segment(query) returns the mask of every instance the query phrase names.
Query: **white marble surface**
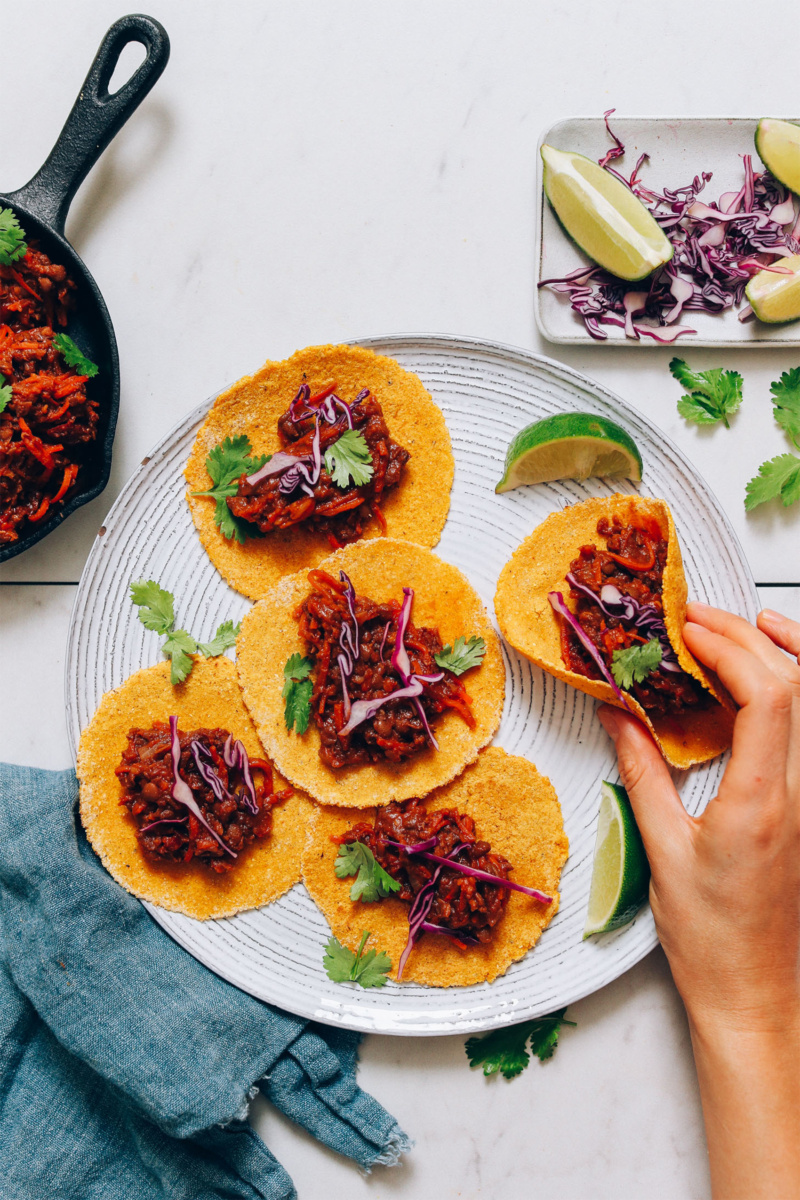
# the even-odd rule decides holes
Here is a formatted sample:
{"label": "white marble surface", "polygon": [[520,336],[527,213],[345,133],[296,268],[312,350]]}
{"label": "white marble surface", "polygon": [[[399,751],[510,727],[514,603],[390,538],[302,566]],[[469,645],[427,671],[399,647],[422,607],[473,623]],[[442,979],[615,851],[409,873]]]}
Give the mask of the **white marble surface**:
{"label": "white marble surface", "polygon": [[[604,347],[559,349],[542,342],[533,324],[534,149],[541,129],[570,113],[737,113],[796,112],[795,78],[774,68],[774,39],[753,37],[752,6],[732,0],[725,11],[680,0],[672,4],[452,0],[250,0],[218,5],[161,0],[150,8],[172,36],[173,55],[164,77],[91,174],[75,201],[67,230],[107,297],[119,340],[124,385],[112,480],[107,492],[32,551],[0,566],[0,660],[6,700],[0,701],[0,757],[53,768],[69,763],[62,700],[63,652],[72,597],[91,540],[123,482],[156,439],[188,409],[243,373],[304,344],[388,332],[448,332],[490,338],[548,353],[597,378],[648,413],[687,453],[722,498],[760,583],[800,584],[800,511],[767,508],[745,518],[743,486],[762,460],[787,448],[770,414],[768,383],[800,360],[800,352],[685,353],[692,365],[736,367],[745,374],[745,402],[731,432],[688,428],[674,411],[678,390],[665,368],[673,350],[637,354]],[[404,1167],[363,1176],[258,1103],[253,1118],[308,1200],[325,1194],[430,1200],[559,1196],[566,1200],[708,1197],[709,1191],[700,1113],[685,1020],[663,957],[658,951],[623,978],[570,1010],[579,1027],[566,1033],[554,1060],[509,1083],[468,1071],[461,1040],[366,1039],[361,1079],[399,1118],[418,1143]],[[4,54],[0,101],[12,115],[25,95],[25,113],[0,122],[0,189],[24,184],[50,150],[103,32],[124,8],[106,0],[29,0],[3,6],[3,46],[25,45],[36,28],[37,80],[31,93],[26,55]],[[763,588],[763,603],[800,616],[800,590]]]}

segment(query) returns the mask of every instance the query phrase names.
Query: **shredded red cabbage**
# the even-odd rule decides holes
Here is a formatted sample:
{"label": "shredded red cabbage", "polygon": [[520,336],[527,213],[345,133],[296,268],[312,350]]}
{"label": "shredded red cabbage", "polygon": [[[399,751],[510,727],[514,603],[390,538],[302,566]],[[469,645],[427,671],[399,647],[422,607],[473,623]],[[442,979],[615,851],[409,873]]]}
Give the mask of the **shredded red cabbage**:
{"label": "shredded red cabbage", "polygon": [[569,624],[584,647],[590,655],[605,679],[609,684],[621,702],[628,710],[632,711],[623,693],[618,686],[599,651],[565,602],[562,592],[548,592],[549,601],[555,612],[562,616]]}
{"label": "shredded red cabbage", "polygon": [[662,658],[659,669],[680,673],[682,669],[669,639],[663,617],[650,605],[643,604],[633,597],[623,595],[613,584],[605,584],[602,588],[599,596],[589,588],[579,582],[571,572],[566,574],[566,580],[572,588],[581,593],[600,607],[605,615],[630,622],[647,638],[657,638],[661,644]]}
{"label": "shredded red cabbage", "polygon": [[[279,450],[256,472],[246,479],[251,485],[275,474],[280,474],[279,491],[287,496],[299,487],[307,494],[313,497],[313,487],[318,482],[321,469],[320,430],[321,420],[331,426],[338,420],[337,408],[344,413],[349,429],[354,428],[350,406],[333,393],[334,384],[316,398],[321,401],[316,409],[308,407],[311,397],[309,385],[303,384],[290,405],[290,416],[293,421],[314,417],[315,423],[311,456],[298,457]],[[360,401],[369,395],[369,389],[363,389],[355,401]]]}
{"label": "shredded red cabbage", "polygon": [[[641,154],[629,179],[609,164],[623,155],[625,147],[607,123],[614,108],[604,114],[606,127],[615,145],[598,162],[628,188],[649,210],[675,249],[672,259],[648,278],[647,290],[614,277],[599,267],[583,266],[561,278],[545,279],[538,285],[566,295],[573,310],[583,319],[586,329],[595,340],[607,340],[606,325],[622,327],[629,338],[649,337],[664,344],[697,330],[674,324],[685,311],[716,313],[742,305],[746,284],[752,276],[764,269],[786,274],[786,268],[773,266],[779,257],[800,253],[800,213],[791,193],[768,172],[754,172],[750,154],[742,155],[745,180],[740,191],[723,193],[715,206],[696,199],[713,175],[705,171],[684,187],[657,192],[644,185],[638,174],[649,155]],[[738,312],[741,321],[753,314],[749,304]]]}
{"label": "shredded red cabbage", "polygon": [[349,719],[351,711],[351,704],[347,684],[359,655],[359,630],[355,610],[355,603],[356,595],[351,581],[342,569],[340,575],[340,581],[346,584],[344,595],[348,606],[349,620],[343,622],[339,640],[341,651],[337,657],[342,682],[344,715],[346,723]]}
{"label": "shredded red cabbage", "polygon": [[259,811],[254,785],[251,775],[248,754],[241,740],[235,740],[229,735],[223,748],[223,759],[228,769],[238,769],[242,776],[246,795],[242,797],[246,805],[255,816]]}
{"label": "shredded red cabbage", "polygon": [[434,836],[423,842],[409,845],[388,839],[386,844],[438,864],[433,874],[416,895],[408,913],[409,927],[408,939],[398,964],[398,982],[402,977],[404,968],[413,947],[423,932],[443,934],[469,945],[479,944],[476,939],[428,922],[427,918],[433,903],[436,884],[445,867],[507,889],[521,892],[543,903],[551,903],[553,899],[542,892],[463,864],[455,860],[455,856],[465,847],[467,843],[457,843],[446,857],[428,852],[438,839]]}
{"label": "shredded red cabbage", "polygon": [[[414,594],[413,589],[404,588],[404,599],[398,623],[394,649],[391,660],[391,664],[406,685],[418,679],[430,683],[437,682],[443,678],[443,671],[434,676],[424,677],[410,674],[410,663],[404,642],[405,632],[409,621]],[[424,709],[418,697],[422,690],[420,687],[420,691],[415,697],[415,704],[429,740],[434,749],[439,750],[438,744],[428,722]]]}
{"label": "shredded red cabbage", "polygon": [[232,857],[236,858],[237,854],[231,850],[218,834],[211,828],[195,800],[190,787],[180,775],[179,771],[181,751],[177,725],[178,716],[170,716],[169,721],[171,737],[171,757],[173,780],[171,795],[174,800],[189,809],[197,819],[208,831],[223,849],[227,853]]}

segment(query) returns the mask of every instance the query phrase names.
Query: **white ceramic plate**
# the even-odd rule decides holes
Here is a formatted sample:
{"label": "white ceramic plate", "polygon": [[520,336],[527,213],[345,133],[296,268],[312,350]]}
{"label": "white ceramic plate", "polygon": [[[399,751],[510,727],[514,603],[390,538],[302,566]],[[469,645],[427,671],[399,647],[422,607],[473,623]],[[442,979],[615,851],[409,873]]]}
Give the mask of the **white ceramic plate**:
{"label": "white ceramic plate", "polygon": [[[323,945],[329,936],[327,924],[301,884],[271,906],[223,920],[202,922],[151,907],[151,914],[180,944],[219,974],[250,993],[296,1013],[329,1023],[381,1033],[428,1035],[487,1029],[549,1012],[605,985],[641,959],[657,942],[648,908],[626,929],[585,943],[581,940],[588,895],[601,779],[617,779],[611,745],[593,715],[595,703],[507,650],[507,695],[497,744],[529,758],[551,778],[562,804],[571,853],[562,877],[561,909],[536,948],[491,985],[444,989],[392,983],[373,991],[329,982],[322,968]],[[548,359],[498,345],[448,337],[396,337],[361,341],[418,374],[444,411],[453,442],[456,466],[451,512],[437,552],[464,570],[491,610],[498,573],[520,541],[553,509],[613,490],[600,480],[522,488],[500,497],[493,494],[509,440],[526,422],[565,410],[585,410],[620,419],[640,446],[646,471],[642,492],[664,497],[672,507],[682,545],[691,596],[754,616],[758,605],[751,575],[730,525],[710,490],[684,457],[647,419],[596,383]],[[209,408],[206,401],[166,436],[131,478],[109,514],[103,536],[96,541],[83,574],[72,617],[66,665],[66,702],[70,735],[74,746],[103,694],[140,667],[159,661],[159,638],[141,625],[126,592],[131,578],[154,578],[175,594],[178,622],[207,639],[220,619],[241,617],[249,603],[223,583],[200,545],[185,501],[182,473],[197,427]],[[715,791],[724,763],[720,760],[684,774],[679,785],[689,812],[698,813]]]}
{"label": "white ceramic plate", "polygon": [[[755,170],[764,169],[753,147],[758,118],[737,117],[657,118],[611,116],[611,127],[625,146],[625,157],[612,164],[624,174],[630,175],[640,154],[649,153],[650,161],[641,169],[644,182],[655,189],[683,187],[704,171],[714,173],[699,198],[713,204],[724,191],[738,191],[743,182],[742,154],[752,154]],[[676,354],[695,346],[719,347],[800,346],[800,321],[771,327],[754,320],[739,322],[736,310],[716,315],[692,312],[680,317],[680,324],[697,330],[697,334],[681,336],[674,344]],[[659,345],[651,338],[629,339],[621,329],[606,325],[607,342],[598,342],[589,335],[582,320],[570,307],[567,298],[546,288],[536,288],[535,317],[542,335],[554,343],[626,346],[639,348]],[[537,281],[562,276],[589,261],[563,231],[543,194],[541,157],[537,150]],[[555,123],[540,139],[558,149],[575,151],[597,161],[612,145],[601,117],[575,117]]]}

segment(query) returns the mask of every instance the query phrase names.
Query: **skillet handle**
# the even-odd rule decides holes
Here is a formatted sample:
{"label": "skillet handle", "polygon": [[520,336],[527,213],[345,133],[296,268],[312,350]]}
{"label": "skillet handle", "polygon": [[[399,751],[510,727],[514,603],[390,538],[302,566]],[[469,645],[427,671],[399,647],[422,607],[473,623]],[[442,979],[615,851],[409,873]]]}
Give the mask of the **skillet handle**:
{"label": "skillet handle", "polygon": [[[84,83],[51,154],[35,176],[19,190],[8,196],[63,236],[68,210],[75,193],[105,148],[147,95],[162,73],[169,59],[170,45],[166,31],[158,21],[145,15],[134,14],[123,17],[113,24],[104,37]],[[131,42],[138,42],[146,48],[146,57],[132,77],[115,94],[109,94],[108,85],[124,48]]]}

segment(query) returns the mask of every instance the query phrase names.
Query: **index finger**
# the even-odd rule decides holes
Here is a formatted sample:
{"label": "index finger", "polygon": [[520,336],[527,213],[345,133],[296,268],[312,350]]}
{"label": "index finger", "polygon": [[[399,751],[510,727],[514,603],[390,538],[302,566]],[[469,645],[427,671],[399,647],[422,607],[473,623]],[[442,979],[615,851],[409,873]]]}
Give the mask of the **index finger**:
{"label": "index finger", "polygon": [[684,628],[684,637],[691,652],[718,675],[740,707],[734,726],[733,754],[725,776],[726,790],[733,787],[743,799],[753,798],[776,786],[785,786],[787,757],[790,742],[793,700],[792,688],[784,678],[770,670],[758,656],[726,637],[696,623],[688,622]]}

